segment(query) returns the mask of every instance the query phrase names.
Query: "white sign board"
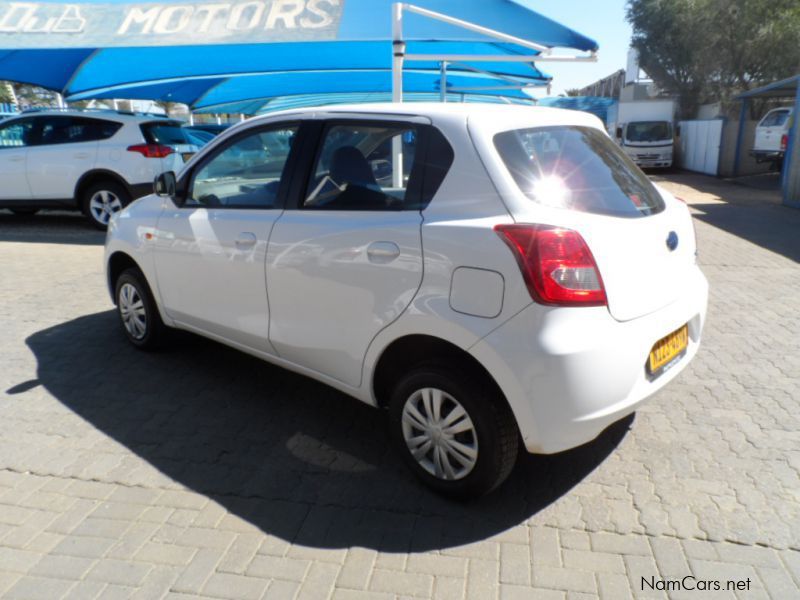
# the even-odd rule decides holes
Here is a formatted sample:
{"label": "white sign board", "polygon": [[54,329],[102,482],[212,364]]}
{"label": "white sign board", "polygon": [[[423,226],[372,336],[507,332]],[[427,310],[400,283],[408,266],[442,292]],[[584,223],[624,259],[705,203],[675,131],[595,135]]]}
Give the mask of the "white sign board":
{"label": "white sign board", "polygon": [[192,2],[109,3],[15,2],[0,1],[0,48],[81,48],[135,46],[165,46],[207,44],[282,42],[291,41],[334,40],[337,36],[345,0],[200,0]]}

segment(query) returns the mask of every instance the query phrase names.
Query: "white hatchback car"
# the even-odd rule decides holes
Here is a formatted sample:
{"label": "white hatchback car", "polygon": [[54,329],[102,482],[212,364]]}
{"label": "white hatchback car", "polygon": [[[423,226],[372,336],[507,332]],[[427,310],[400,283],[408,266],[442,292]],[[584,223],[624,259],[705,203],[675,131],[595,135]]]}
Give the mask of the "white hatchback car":
{"label": "white hatchback car", "polygon": [[629,414],[683,370],[698,350],[707,306],[708,285],[697,265],[693,222],[686,204],[657,189],[609,138],[599,120],[585,113],[542,108],[475,105],[405,104],[319,108],[271,115],[241,123],[209,144],[176,176],[166,172],[155,181],[158,194],[137,201],[112,219],[106,243],[107,279],[126,336],[137,348],[154,348],[169,326],[196,332],[330,385],[362,401],[388,410],[392,437],[411,468],[430,486],[446,494],[467,496],[485,493],[499,485],[511,472],[520,444],[533,453],[555,453],[589,442],[611,424]]}
{"label": "white hatchback car", "polygon": [[105,229],[111,214],[120,210],[134,199],[152,192],[152,179],[162,171],[179,169],[199,148],[189,140],[179,122],[151,115],[129,114],[112,111],[56,111],[23,113],[0,123],[0,208],[7,208],[18,214],[31,214],[42,208],[79,208],[95,227]]}

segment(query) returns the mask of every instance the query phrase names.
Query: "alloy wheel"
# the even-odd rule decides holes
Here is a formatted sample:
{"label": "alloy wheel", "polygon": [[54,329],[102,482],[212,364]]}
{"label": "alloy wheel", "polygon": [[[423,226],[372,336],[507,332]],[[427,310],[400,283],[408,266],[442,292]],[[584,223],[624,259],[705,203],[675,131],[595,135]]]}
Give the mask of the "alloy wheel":
{"label": "alloy wheel", "polygon": [[92,218],[99,223],[105,226],[109,223],[111,216],[115,213],[120,211],[123,207],[122,202],[118,196],[112,192],[107,190],[98,190],[90,199],[89,204],[89,208]]}

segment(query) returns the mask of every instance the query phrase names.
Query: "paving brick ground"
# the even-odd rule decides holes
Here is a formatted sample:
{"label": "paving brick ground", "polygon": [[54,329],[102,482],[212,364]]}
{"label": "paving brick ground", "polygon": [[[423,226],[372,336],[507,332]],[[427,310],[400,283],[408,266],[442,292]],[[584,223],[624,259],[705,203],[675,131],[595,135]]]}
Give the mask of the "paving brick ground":
{"label": "paving brick ground", "polygon": [[446,503],[417,485],[387,448],[379,414],[329,389],[217,345],[186,335],[160,355],[144,355],[129,348],[118,329],[102,279],[102,236],[87,229],[78,217],[49,215],[20,219],[0,212],[0,597],[7,598],[391,598],[665,598],[667,593],[642,588],[642,578],[750,581],[750,591],[670,593],[672,598],[798,598],[800,588],[800,213],[768,202],[746,189],[700,177],[674,176],[664,184],[686,196],[696,214],[701,263],[712,284],[710,315],[703,348],[691,368],[636,415],[584,447],[556,457],[523,457],[507,486],[477,504]]}

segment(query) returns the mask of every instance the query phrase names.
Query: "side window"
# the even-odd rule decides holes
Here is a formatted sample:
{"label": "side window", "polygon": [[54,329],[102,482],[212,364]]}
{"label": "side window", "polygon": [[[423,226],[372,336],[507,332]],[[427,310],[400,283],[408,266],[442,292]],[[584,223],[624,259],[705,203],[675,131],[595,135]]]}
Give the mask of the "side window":
{"label": "side window", "polygon": [[[417,128],[412,125],[356,124],[331,125],[326,129],[320,151],[314,166],[302,208],[329,210],[401,210],[408,209],[409,186],[416,159],[419,137]],[[402,150],[399,161],[395,155],[395,147]]]}
{"label": "side window", "polygon": [[30,119],[12,121],[11,123],[0,125],[0,148],[8,148],[29,146],[33,144],[32,138],[34,127],[34,121]]}
{"label": "side window", "polygon": [[63,116],[56,116],[43,119],[39,145],[52,145],[76,143],[96,141],[110,138],[119,130],[121,124],[103,120]]}
{"label": "side window", "polygon": [[231,208],[276,208],[280,185],[298,127],[286,127],[255,133],[239,138],[215,155],[194,173],[185,207]]}

